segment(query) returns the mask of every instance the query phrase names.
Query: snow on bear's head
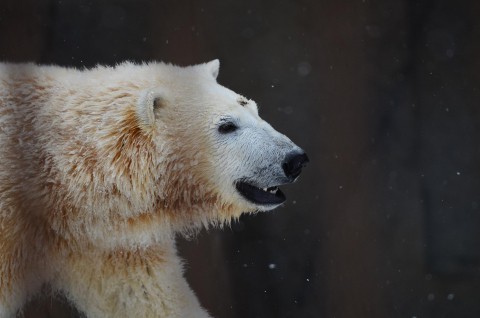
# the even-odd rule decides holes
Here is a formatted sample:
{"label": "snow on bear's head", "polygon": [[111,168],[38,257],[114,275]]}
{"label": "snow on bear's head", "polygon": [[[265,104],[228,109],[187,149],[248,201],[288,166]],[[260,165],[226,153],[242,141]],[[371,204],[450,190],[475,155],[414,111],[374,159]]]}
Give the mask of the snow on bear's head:
{"label": "snow on bear's head", "polygon": [[305,153],[289,139],[275,130],[266,122],[259,117],[257,106],[254,102],[218,84],[216,80],[219,70],[218,59],[208,63],[184,68],[162,65],[162,77],[157,79],[156,85],[142,91],[138,100],[136,113],[142,128],[150,133],[155,147],[156,172],[158,175],[156,193],[157,197],[156,209],[164,211],[172,218],[180,221],[182,227],[187,228],[197,224],[222,223],[238,216],[243,212],[266,211],[277,207],[285,201],[285,196],[277,187],[295,181],[308,159]]}

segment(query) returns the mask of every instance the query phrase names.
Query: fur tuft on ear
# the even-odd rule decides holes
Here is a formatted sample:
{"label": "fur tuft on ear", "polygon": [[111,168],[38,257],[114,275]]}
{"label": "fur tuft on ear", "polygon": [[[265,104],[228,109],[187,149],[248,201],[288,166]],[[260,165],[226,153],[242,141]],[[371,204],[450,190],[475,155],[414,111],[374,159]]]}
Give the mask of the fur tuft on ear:
{"label": "fur tuft on ear", "polygon": [[220,63],[218,59],[216,59],[206,63],[205,64],[206,68],[213,77],[215,79],[217,79],[219,72]]}
{"label": "fur tuft on ear", "polygon": [[160,108],[165,102],[165,94],[157,89],[148,89],[141,92],[138,99],[136,112],[140,123],[145,126],[149,127],[153,125],[155,121],[156,110]]}

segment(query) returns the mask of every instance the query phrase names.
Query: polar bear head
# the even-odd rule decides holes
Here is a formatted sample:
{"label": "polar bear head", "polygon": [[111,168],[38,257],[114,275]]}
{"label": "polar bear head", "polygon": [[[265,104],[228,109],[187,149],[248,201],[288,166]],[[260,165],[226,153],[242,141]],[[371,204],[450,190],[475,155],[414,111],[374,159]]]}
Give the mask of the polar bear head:
{"label": "polar bear head", "polygon": [[208,63],[184,68],[167,65],[162,65],[162,77],[157,79],[155,87],[147,88],[141,92],[137,106],[137,116],[144,130],[150,131],[155,147],[156,173],[158,177],[156,184],[157,208],[165,211],[174,218],[205,224],[225,221],[237,217],[243,212],[265,211],[280,206],[286,199],[279,186],[295,181],[308,160],[306,153],[285,136],[274,129],[266,122],[259,117],[256,103],[217,83],[216,79],[219,71],[219,61],[215,60]]}

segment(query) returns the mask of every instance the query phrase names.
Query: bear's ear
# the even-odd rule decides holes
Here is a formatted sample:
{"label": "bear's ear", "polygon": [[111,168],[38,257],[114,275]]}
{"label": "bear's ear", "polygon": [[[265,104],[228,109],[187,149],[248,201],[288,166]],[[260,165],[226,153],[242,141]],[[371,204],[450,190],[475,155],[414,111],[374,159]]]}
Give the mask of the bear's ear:
{"label": "bear's ear", "polygon": [[165,93],[158,89],[148,89],[141,92],[138,99],[136,112],[140,123],[144,126],[149,127],[153,126],[155,120],[158,115],[158,110],[164,106],[166,102],[166,98]]}
{"label": "bear's ear", "polygon": [[215,59],[205,64],[205,66],[208,71],[212,76],[215,79],[217,79],[219,72],[220,63],[218,59]]}

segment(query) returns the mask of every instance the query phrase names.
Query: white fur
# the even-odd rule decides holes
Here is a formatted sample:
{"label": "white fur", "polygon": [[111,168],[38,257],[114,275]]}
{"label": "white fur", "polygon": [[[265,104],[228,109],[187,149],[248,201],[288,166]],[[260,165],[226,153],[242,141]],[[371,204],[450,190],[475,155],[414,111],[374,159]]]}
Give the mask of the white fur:
{"label": "white fur", "polygon": [[[45,284],[62,293],[88,317],[210,317],[201,307],[183,277],[180,258],[175,254],[174,233],[187,233],[211,224],[223,224],[245,212],[271,209],[276,206],[258,206],[244,199],[235,189],[235,182],[245,178],[262,188],[287,182],[282,171],[282,161],[288,152],[298,149],[288,138],[277,132],[259,117],[256,104],[216,83],[220,63],[216,60],[209,63],[184,68],[158,63],[138,65],[124,63],[114,68],[102,67],[84,71],[50,66],[39,67],[32,64],[0,64],[0,215],[0,317],[13,317],[16,311]],[[217,127],[227,118],[239,127],[231,134],[220,134]]]}

